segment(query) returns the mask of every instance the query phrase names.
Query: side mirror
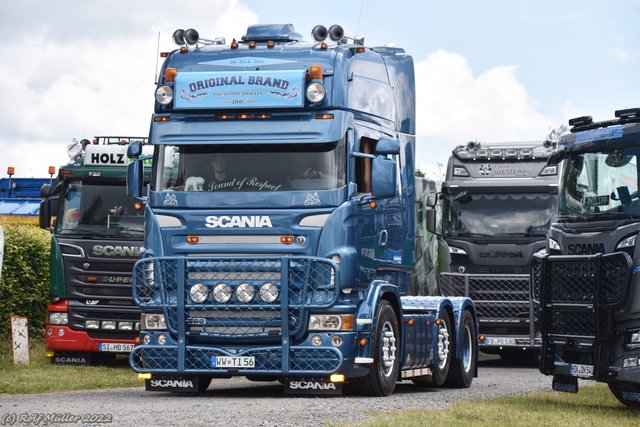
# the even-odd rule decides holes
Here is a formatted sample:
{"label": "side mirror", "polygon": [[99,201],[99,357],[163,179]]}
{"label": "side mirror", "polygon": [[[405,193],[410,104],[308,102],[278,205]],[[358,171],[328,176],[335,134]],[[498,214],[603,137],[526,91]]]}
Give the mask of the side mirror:
{"label": "side mirror", "polygon": [[49,198],[45,198],[40,202],[39,215],[39,227],[43,229],[50,229],[51,223],[51,202]]}
{"label": "side mirror", "polygon": [[134,141],[133,141],[128,145],[127,152],[127,157],[137,159],[142,153],[142,142],[138,140]]}
{"label": "side mirror", "polygon": [[383,155],[395,155],[399,154],[400,150],[400,145],[398,140],[386,137],[381,137],[377,142],[375,148],[375,153]]}
{"label": "side mirror", "polygon": [[51,185],[49,184],[45,184],[41,187],[40,192],[40,198],[46,198],[50,197],[51,193]]}
{"label": "side mirror", "polygon": [[436,207],[438,198],[438,193],[431,193],[427,195],[426,200],[426,205],[428,208],[432,208],[432,209]]}
{"label": "side mirror", "polygon": [[380,156],[378,156],[372,160],[372,172],[371,195],[375,198],[389,198],[395,196],[397,191],[397,180],[396,161]]}
{"label": "side mirror", "polygon": [[428,232],[436,234],[436,210],[434,209],[428,209],[426,212],[426,228]]}
{"label": "side mirror", "polygon": [[127,173],[126,184],[127,194],[130,198],[140,199],[142,195],[143,178],[144,170],[143,161],[139,159],[135,159],[130,162],[127,168]]}

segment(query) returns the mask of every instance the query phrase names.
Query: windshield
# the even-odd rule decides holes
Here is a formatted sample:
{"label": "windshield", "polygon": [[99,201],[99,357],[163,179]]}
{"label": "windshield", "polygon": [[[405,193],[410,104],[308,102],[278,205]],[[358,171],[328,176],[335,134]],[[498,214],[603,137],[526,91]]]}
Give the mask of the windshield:
{"label": "windshield", "polygon": [[574,154],[563,162],[563,169],[560,181],[561,188],[558,220],[570,222],[615,219],[640,219],[640,209],[638,201],[638,156],[640,152],[640,148],[628,148],[596,153],[586,153]]}
{"label": "windshield", "polygon": [[444,210],[444,235],[448,237],[518,236],[546,236],[548,230],[556,212],[557,195],[548,193],[520,193],[472,194],[464,192],[445,197]]}
{"label": "windshield", "polygon": [[79,181],[66,181],[60,197],[60,208],[56,223],[56,233],[67,235],[107,237],[142,237],[144,232],[144,211],[134,209],[135,200],[128,198],[126,194],[124,181],[117,185],[113,184],[88,183]]}
{"label": "windshield", "polygon": [[321,144],[202,145],[190,145],[166,146],[159,151],[165,156],[156,173],[163,178],[159,184],[160,190],[189,191],[209,191],[228,192],[232,191],[255,192],[302,190],[328,190],[340,188],[346,184],[346,147],[344,138],[337,142]]}

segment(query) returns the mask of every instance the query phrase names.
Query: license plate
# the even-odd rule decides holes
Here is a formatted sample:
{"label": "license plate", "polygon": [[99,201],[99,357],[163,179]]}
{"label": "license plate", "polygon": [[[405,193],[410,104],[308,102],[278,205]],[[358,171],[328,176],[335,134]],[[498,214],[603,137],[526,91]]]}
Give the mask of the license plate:
{"label": "license plate", "polygon": [[212,368],[247,368],[251,369],[255,368],[255,358],[248,356],[212,356]]}
{"label": "license plate", "polygon": [[593,377],[593,373],[594,367],[590,365],[569,364],[570,375],[577,377],[589,378]]}
{"label": "license plate", "polygon": [[489,337],[485,337],[484,343],[485,345],[504,346],[516,346],[516,342],[515,338],[509,338]]}
{"label": "license plate", "polygon": [[130,343],[99,343],[99,351],[104,352],[131,352],[134,348],[134,344]]}

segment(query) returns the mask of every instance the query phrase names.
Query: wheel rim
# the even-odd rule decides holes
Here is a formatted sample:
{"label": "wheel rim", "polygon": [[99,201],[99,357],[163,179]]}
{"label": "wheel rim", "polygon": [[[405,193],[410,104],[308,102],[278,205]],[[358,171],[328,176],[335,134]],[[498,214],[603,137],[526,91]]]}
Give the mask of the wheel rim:
{"label": "wheel rim", "polygon": [[439,328],[438,333],[438,361],[439,359],[438,367],[443,370],[446,367],[450,348],[449,333],[445,322],[443,322]]}
{"label": "wheel rim", "polygon": [[381,364],[382,372],[385,377],[389,377],[393,372],[396,358],[396,338],[394,330],[391,323],[387,321],[384,324],[382,329],[381,344]]}
{"label": "wheel rim", "polygon": [[471,368],[473,356],[473,349],[471,332],[469,328],[465,326],[462,347],[462,360],[463,368],[465,372],[469,372]]}

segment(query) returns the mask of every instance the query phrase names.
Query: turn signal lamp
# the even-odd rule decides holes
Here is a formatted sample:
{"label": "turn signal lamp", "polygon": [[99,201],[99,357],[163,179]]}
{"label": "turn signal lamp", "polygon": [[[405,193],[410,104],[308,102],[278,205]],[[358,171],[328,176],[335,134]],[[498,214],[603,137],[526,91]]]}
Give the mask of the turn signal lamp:
{"label": "turn signal lamp", "polygon": [[309,79],[312,80],[322,80],[323,76],[322,75],[322,67],[319,65],[311,65],[309,69]]}
{"label": "turn signal lamp", "polygon": [[187,236],[186,238],[186,242],[189,244],[195,244],[199,243],[199,237],[197,236]]}
{"label": "turn signal lamp", "polygon": [[414,319],[409,319],[407,322],[408,326],[413,326],[415,323]]}
{"label": "turn signal lamp", "polygon": [[137,210],[141,210],[142,208],[142,204],[138,202],[137,201],[134,205],[134,209]]}
{"label": "turn signal lamp", "polygon": [[360,347],[364,347],[368,344],[368,340],[365,338],[363,338],[359,340],[359,343]]}
{"label": "turn signal lamp", "polygon": [[377,207],[377,203],[374,201],[372,200],[368,202],[368,204],[371,209],[375,209]]}
{"label": "turn signal lamp", "polygon": [[92,283],[97,283],[98,279],[97,281],[97,276],[88,276],[87,278],[87,282]]}
{"label": "turn signal lamp", "polygon": [[435,320],[435,324],[439,326],[441,326],[443,323],[441,319],[439,318]]}
{"label": "turn signal lamp", "polygon": [[290,244],[294,242],[294,237],[292,236],[281,236],[280,238],[280,242],[286,244]]}

